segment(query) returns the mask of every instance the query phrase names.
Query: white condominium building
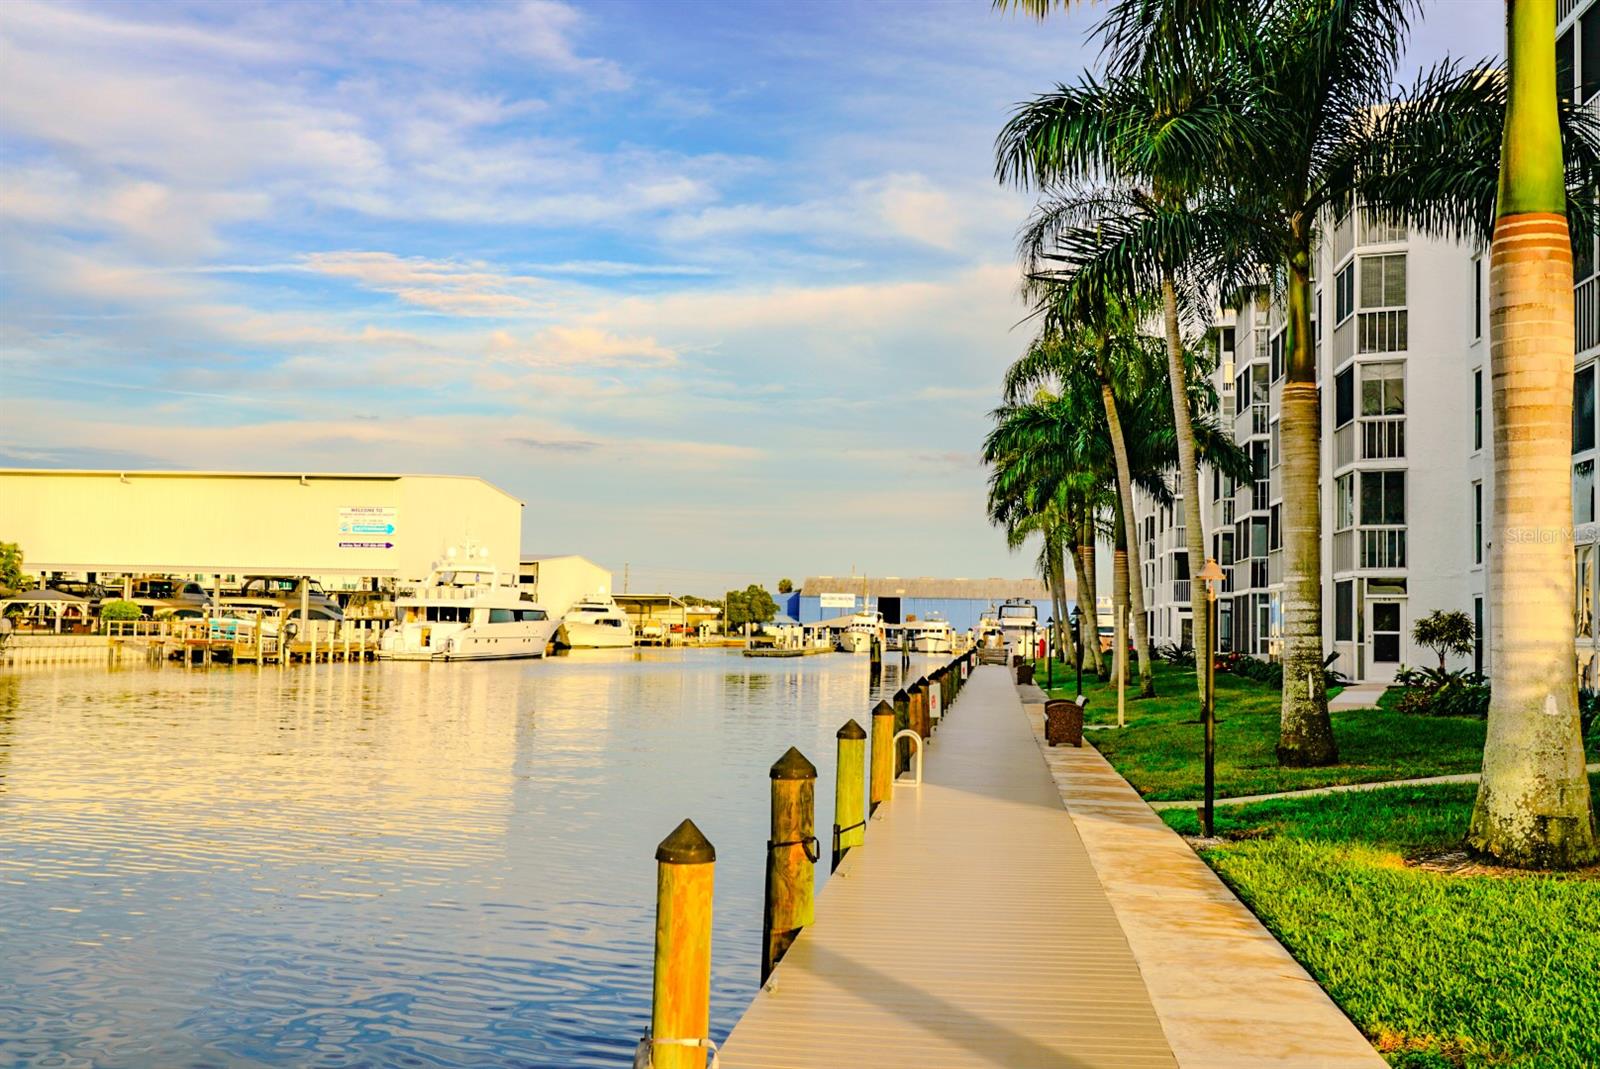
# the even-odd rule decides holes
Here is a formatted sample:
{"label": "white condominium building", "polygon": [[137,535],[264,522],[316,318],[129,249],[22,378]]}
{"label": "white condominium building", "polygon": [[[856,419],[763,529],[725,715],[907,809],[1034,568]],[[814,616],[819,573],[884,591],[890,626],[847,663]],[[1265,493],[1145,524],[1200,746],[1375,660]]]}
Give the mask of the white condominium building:
{"label": "white condominium building", "polygon": [[[1359,211],[1326,226],[1315,259],[1314,339],[1322,403],[1321,495],[1324,638],[1335,667],[1356,679],[1388,681],[1400,665],[1431,664],[1434,655],[1411,642],[1413,621],[1435,609],[1468,611],[1480,636],[1474,653],[1457,664],[1488,672],[1486,590],[1493,483],[1486,250],[1420,236]],[[1272,658],[1280,652],[1282,580],[1282,486],[1278,428],[1284,367],[1282,309],[1263,297],[1218,317],[1215,334],[1220,357],[1214,380],[1235,439],[1253,458],[1254,478],[1240,485],[1201,469],[1209,548],[1228,576],[1219,606],[1219,648]],[[1576,589],[1575,652],[1591,686],[1600,674],[1600,633],[1593,624],[1600,585],[1600,533],[1595,500],[1597,358],[1600,350],[1600,247],[1575,249],[1576,338],[1572,448]],[[1141,495],[1139,532],[1153,642],[1187,642],[1192,631],[1181,503],[1163,507]],[[1557,48],[1562,92],[1600,109],[1600,0],[1561,0]]]}

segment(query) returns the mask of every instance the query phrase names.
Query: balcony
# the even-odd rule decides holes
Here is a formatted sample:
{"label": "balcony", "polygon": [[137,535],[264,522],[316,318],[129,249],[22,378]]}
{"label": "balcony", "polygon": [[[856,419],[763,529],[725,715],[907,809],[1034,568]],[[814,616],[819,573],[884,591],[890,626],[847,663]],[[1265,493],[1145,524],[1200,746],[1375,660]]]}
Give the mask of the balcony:
{"label": "balcony", "polygon": [[1408,313],[1404,308],[1357,313],[1357,349],[1360,354],[1399,352],[1407,350],[1408,344]]}
{"label": "balcony", "polygon": [[1600,276],[1594,276],[1578,286],[1575,292],[1575,317],[1576,351],[1580,353],[1600,345]]}
{"label": "balcony", "polygon": [[1400,459],[1405,457],[1405,416],[1361,418],[1362,460]]}
{"label": "balcony", "polygon": [[1191,600],[1191,580],[1173,580],[1172,585],[1172,601],[1177,604],[1188,604]]}
{"label": "balcony", "polygon": [[1402,526],[1364,526],[1357,529],[1360,549],[1360,568],[1393,569],[1406,567],[1406,528]]}
{"label": "balcony", "polygon": [[1270,405],[1266,403],[1257,403],[1251,405],[1252,423],[1252,435],[1266,435],[1270,433]]}
{"label": "balcony", "polygon": [[1333,537],[1333,571],[1338,572],[1347,572],[1354,569],[1354,546],[1355,532],[1351,530],[1344,530],[1335,533]]}
{"label": "balcony", "polygon": [[1355,424],[1348,423],[1334,431],[1334,444],[1335,468],[1339,468],[1355,462]]}

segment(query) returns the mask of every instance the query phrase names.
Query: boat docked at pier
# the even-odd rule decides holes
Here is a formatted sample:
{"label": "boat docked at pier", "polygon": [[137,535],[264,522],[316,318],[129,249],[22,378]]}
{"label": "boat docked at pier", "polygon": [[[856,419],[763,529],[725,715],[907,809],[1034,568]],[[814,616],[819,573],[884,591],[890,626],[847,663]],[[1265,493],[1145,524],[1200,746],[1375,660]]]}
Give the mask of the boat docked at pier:
{"label": "boat docked at pier", "polygon": [[858,653],[869,653],[874,636],[882,643],[884,638],[883,614],[875,610],[868,610],[855,615],[849,624],[841,634],[839,641],[840,649],[845,652]]}
{"label": "boat docked at pier", "polygon": [[572,648],[631,648],[635,643],[634,627],[627,615],[608,594],[597,594],[584,598],[572,605],[563,618],[557,642]]}
{"label": "boat docked at pier", "polygon": [[453,548],[445,561],[437,562],[425,582],[414,591],[395,598],[395,622],[384,631],[378,653],[380,659],[441,661],[543,657],[561,623],[536,603],[525,599],[516,586],[504,581],[497,567],[483,562],[486,550],[459,554]]}
{"label": "boat docked at pier", "polygon": [[910,650],[921,653],[954,653],[955,636],[953,628],[947,619],[937,615],[933,615],[925,619],[908,622],[901,627],[904,642],[909,643]]}
{"label": "boat docked at pier", "polygon": [[1030,600],[1023,598],[1010,598],[997,607],[997,620],[1001,630],[1002,644],[1008,651],[1032,657],[1039,626],[1037,606]]}

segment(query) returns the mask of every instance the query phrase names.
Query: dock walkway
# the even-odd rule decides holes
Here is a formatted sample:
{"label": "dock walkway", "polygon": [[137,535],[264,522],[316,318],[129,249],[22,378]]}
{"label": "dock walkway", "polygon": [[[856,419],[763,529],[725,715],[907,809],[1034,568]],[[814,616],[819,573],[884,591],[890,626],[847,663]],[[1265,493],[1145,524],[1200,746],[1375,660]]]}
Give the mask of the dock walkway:
{"label": "dock walkway", "polygon": [[901,783],[868,827],[866,846],[850,854],[818,899],[816,922],[801,934],[722,1048],[722,1069],[833,1069],[837,1066],[1043,1069],[1171,1069],[1177,1065],[1127,940],[1040,752],[1006,668],[977,668],[928,750],[921,788]]}

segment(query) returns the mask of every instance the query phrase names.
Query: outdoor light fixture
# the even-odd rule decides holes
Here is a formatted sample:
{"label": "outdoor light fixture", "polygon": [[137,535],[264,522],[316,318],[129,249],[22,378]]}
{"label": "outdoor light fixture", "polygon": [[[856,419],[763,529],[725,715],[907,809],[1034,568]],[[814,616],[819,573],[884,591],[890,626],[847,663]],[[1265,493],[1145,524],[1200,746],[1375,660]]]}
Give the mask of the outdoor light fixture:
{"label": "outdoor light fixture", "polygon": [[1070,620],[1074,633],[1075,667],[1077,680],[1076,689],[1076,697],[1081,699],[1083,695],[1082,684],[1082,666],[1084,642],[1084,638],[1081,627],[1081,621],[1082,615],[1080,606],[1075,603],[1070,612]]}
{"label": "outdoor light fixture", "polygon": [[1203,691],[1201,717],[1204,729],[1204,793],[1201,821],[1202,834],[1206,837],[1213,836],[1215,720],[1215,667],[1217,600],[1220,586],[1225,579],[1225,573],[1215,560],[1208,558],[1197,578],[1204,583],[1207,601],[1206,609],[1205,648],[1197,654],[1204,658],[1196,664],[1203,673]]}

